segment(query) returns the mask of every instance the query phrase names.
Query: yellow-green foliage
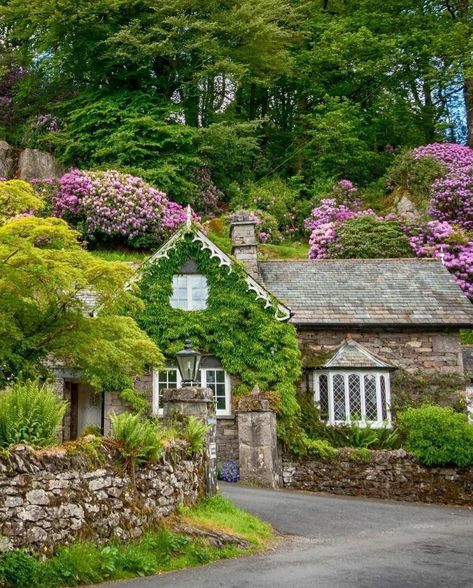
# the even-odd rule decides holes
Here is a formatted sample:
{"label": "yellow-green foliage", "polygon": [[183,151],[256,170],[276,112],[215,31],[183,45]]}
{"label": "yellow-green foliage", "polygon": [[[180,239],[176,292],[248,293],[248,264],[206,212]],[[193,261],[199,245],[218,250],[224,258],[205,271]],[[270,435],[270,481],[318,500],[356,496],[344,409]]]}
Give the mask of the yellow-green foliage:
{"label": "yellow-green foliage", "polygon": [[0,181],[0,224],[3,224],[17,215],[23,213],[40,211],[43,207],[43,202],[35,194],[31,185],[24,181],[19,180]]}
{"label": "yellow-green foliage", "polygon": [[[9,379],[20,374],[34,374],[41,370],[46,357],[53,355],[73,367],[80,366],[86,379],[98,389],[106,387],[117,390],[127,387],[132,375],[141,373],[146,365],[159,365],[162,357],[156,346],[138,327],[130,315],[139,309],[142,303],[124,288],[134,271],[126,264],[101,260],[87,252],[78,242],[76,233],[62,219],[26,217],[13,220],[0,227],[0,263],[2,268],[0,282],[0,387]],[[92,316],[81,294],[94,292],[96,316]]]}
{"label": "yellow-green foliage", "polygon": [[135,388],[125,388],[120,394],[121,400],[128,404],[133,411],[137,413],[144,413],[149,411],[151,407],[149,402],[142,393],[138,392]]}
{"label": "yellow-green foliage", "polygon": [[398,415],[398,424],[401,432],[405,437],[404,447],[415,454],[421,463],[428,466],[448,466],[453,465],[461,467],[466,467],[473,464],[473,425],[468,423],[467,415],[455,412],[452,408],[433,405],[425,405],[419,408],[409,408]]}

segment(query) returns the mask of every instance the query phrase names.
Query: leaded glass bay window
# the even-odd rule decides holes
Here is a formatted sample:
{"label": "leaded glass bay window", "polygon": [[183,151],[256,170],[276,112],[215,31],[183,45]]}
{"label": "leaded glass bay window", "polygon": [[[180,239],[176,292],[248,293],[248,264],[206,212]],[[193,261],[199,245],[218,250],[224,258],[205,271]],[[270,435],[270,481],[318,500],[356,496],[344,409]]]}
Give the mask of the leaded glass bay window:
{"label": "leaded glass bay window", "polygon": [[352,423],[369,424],[375,426],[391,425],[390,404],[390,390],[389,371],[372,371],[351,369],[353,370],[336,370],[318,371],[314,373],[315,383],[315,401],[319,406],[322,419],[330,424],[348,424]]}

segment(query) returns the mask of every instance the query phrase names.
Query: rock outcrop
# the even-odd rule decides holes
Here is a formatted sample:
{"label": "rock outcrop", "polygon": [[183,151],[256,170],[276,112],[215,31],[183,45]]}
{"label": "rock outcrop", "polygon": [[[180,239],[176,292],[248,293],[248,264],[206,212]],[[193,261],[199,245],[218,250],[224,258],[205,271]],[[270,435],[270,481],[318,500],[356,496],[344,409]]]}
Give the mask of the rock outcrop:
{"label": "rock outcrop", "polygon": [[41,150],[27,148],[23,150],[17,149],[13,147],[3,140],[0,140],[0,177],[9,179],[14,178],[18,178],[27,181],[35,179],[41,180],[49,178],[59,178],[65,171],[64,167],[58,162],[56,158],[49,153]]}

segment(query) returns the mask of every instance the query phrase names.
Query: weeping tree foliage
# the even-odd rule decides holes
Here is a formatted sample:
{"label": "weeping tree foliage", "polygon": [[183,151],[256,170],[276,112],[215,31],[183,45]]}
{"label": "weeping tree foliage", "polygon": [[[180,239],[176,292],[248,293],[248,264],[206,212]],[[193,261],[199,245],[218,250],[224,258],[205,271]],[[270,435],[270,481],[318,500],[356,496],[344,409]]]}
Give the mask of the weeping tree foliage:
{"label": "weeping tree foliage", "polygon": [[[81,366],[86,380],[99,389],[106,387],[120,389],[127,385],[132,374],[142,372],[146,365],[158,365],[162,358],[157,347],[139,328],[131,315],[141,307],[140,301],[124,289],[133,271],[126,264],[107,262],[91,255],[79,244],[76,233],[63,220],[52,218],[23,217],[0,226],[0,385],[13,378],[41,373],[48,358],[63,362],[72,367]],[[90,293],[95,298],[91,304]]]}

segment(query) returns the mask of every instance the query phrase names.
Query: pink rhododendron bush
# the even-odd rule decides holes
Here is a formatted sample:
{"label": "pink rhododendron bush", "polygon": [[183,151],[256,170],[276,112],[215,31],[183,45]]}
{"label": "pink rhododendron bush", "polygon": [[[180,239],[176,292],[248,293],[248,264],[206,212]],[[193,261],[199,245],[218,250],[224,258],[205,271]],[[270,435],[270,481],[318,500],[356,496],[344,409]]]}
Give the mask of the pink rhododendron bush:
{"label": "pink rhododendron bush", "polygon": [[88,239],[111,240],[123,242],[135,247],[148,247],[163,241],[187,218],[185,208],[167,198],[166,194],[152,187],[140,178],[113,171],[100,171],[96,172],[74,169],[61,177],[57,194],[52,197],[53,214],[66,219],[81,230]]}
{"label": "pink rhododendron bush", "polygon": [[435,159],[445,170],[444,175],[434,181],[431,187],[431,198],[429,212],[433,218],[442,222],[448,222],[468,231],[473,230],[473,149],[465,146],[454,144],[433,144],[413,149],[412,157],[417,160],[429,157]]}
{"label": "pink rhododendron bush", "polygon": [[306,229],[310,230],[310,245],[309,258],[316,259],[340,256],[336,253],[340,250],[340,236],[344,227],[354,219],[367,215],[379,221],[396,221],[408,238],[410,247],[417,257],[439,257],[453,275],[455,280],[469,297],[473,297],[473,149],[455,144],[432,144],[414,149],[411,154],[413,160],[434,159],[440,166],[441,173],[431,183],[429,192],[430,198],[428,212],[431,219],[414,225],[401,218],[391,214],[383,218],[378,216],[370,209],[363,209],[360,200],[355,198],[356,190],[349,180],[342,180],[334,186],[334,198],[322,200],[318,206],[314,207],[309,218],[305,222]]}

